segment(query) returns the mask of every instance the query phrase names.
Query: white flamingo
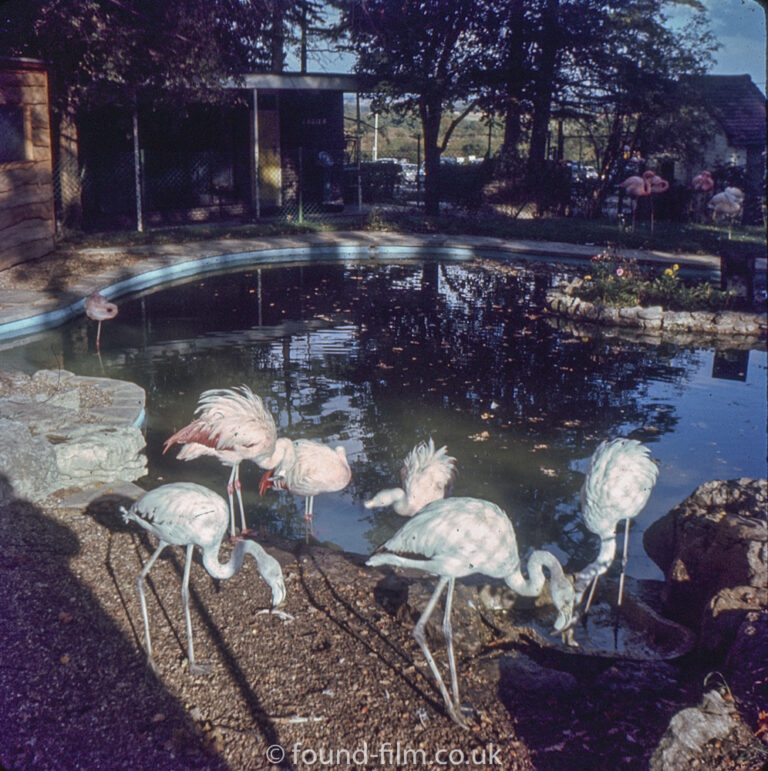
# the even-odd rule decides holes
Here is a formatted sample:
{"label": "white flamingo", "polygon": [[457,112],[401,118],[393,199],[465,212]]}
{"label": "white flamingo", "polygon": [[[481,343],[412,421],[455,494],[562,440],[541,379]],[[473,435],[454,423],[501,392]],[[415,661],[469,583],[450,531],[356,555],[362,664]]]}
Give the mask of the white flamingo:
{"label": "white flamingo", "polygon": [[110,301],[99,292],[95,290],[92,294],[85,298],[84,305],[85,312],[88,318],[98,322],[96,342],[96,350],[100,352],[100,338],[102,325],[102,321],[114,319],[118,314],[118,306]]}
{"label": "white flamingo", "polygon": [[364,503],[365,508],[369,509],[391,505],[397,514],[410,517],[414,515],[430,502],[444,498],[454,479],[456,459],[448,455],[445,445],[436,451],[431,437],[427,442],[419,442],[404,459],[400,474],[403,488],[390,488],[379,491],[376,495]]}
{"label": "white flamingo", "polygon": [[342,446],[331,448],[315,441],[303,439],[293,440],[281,438],[276,441],[273,455],[259,462],[261,466],[270,470],[260,480],[260,493],[264,494],[270,487],[276,489],[285,489],[297,495],[305,497],[305,519],[308,535],[312,528],[314,496],[321,493],[336,492],[345,488],[351,480],[351,471],[347,461],[345,450]]}
{"label": "white flamingo", "polygon": [[[477,573],[504,580],[511,590],[523,596],[539,596],[546,581],[543,568],[549,569],[551,598],[558,612],[554,627],[557,632],[567,629],[571,622],[574,599],[574,588],[556,557],[548,551],[533,551],[527,563],[528,579],[522,575],[514,528],[506,513],[493,503],[475,498],[458,497],[433,501],[407,522],[367,560],[367,564],[373,566],[388,564],[400,567],[421,569],[441,578],[416,625],[413,634],[427,661],[452,719],[462,727],[468,727],[461,713],[455,660],[452,643],[451,610],[455,579]],[[449,694],[426,642],[425,626],[446,586],[447,590],[442,628],[446,641],[452,693]]]}
{"label": "white flamingo", "polygon": [[245,554],[250,554],[255,560],[260,573],[272,590],[272,609],[260,611],[273,613],[287,620],[293,619],[290,615],[276,608],[284,602],[286,591],[280,564],[253,540],[241,540],[236,544],[227,563],[219,563],[218,558],[219,547],[227,529],[228,513],[227,505],[222,497],[205,487],[194,483],[179,482],[164,485],[146,493],[127,510],[121,507],[124,521],[135,522],[159,539],[159,545],[140,573],[137,582],[145,631],[148,664],[153,671],[157,672],[152,652],[150,632],[143,582],[150,569],[163,550],[169,545],[186,546],[186,559],[181,593],[185,611],[189,667],[191,674],[201,674],[209,671],[211,665],[201,665],[195,661],[191,620],[189,606],[189,581],[195,545],[201,548],[203,565],[210,575],[218,579],[227,579],[236,573],[242,565]]}
{"label": "white flamingo", "polygon": [[201,395],[195,413],[199,417],[175,433],[164,442],[163,455],[175,444],[184,445],[176,458],[187,461],[206,455],[214,456],[224,465],[232,468],[227,487],[229,503],[231,536],[235,536],[235,520],[233,494],[237,494],[239,504],[243,535],[247,531],[239,474],[240,463],[244,460],[251,460],[259,465],[274,452],[277,435],[274,419],[259,396],[244,385],[230,389],[213,389],[204,391]]}
{"label": "white flamingo", "polygon": [[651,458],[649,449],[636,440],[624,438],[618,438],[611,441],[603,441],[594,452],[590,459],[581,492],[581,508],[583,521],[588,530],[600,538],[600,548],[597,558],[575,576],[576,603],[580,602],[587,587],[591,587],[584,614],[589,610],[599,576],[605,573],[613,562],[616,552],[616,526],[621,520],[625,520],[625,532],[621,574],[619,586],[618,605],[622,603],[624,580],[627,561],[629,529],[630,520],[638,515],[647,503],[658,476],[658,467]]}
{"label": "white flamingo", "polygon": [[742,208],[745,196],[744,192],[740,189],[736,187],[726,187],[723,191],[714,195],[709,201],[708,206],[712,211],[713,222],[717,219],[718,215],[722,215],[728,220],[729,232],[729,240],[731,236],[732,225]]}

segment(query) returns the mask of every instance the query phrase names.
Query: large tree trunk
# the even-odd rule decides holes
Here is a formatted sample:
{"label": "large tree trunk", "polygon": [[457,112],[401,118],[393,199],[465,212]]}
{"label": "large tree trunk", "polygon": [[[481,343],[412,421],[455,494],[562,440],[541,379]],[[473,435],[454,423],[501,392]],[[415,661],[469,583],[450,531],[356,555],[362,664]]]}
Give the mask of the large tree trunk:
{"label": "large tree trunk", "polygon": [[425,192],[425,213],[430,216],[438,216],[440,207],[440,186],[439,182],[441,149],[438,143],[442,113],[441,104],[421,101],[419,109],[424,136]]}
{"label": "large tree trunk", "polygon": [[534,185],[541,179],[545,161],[553,89],[558,55],[561,44],[558,16],[559,8],[559,0],[548,0],[542,17],[541,37],[539,41],[541,51],[534,83],[533,106],[533,116],[528,164],[529,181]]}
{"label": "large tree trunk", "polygon": [[510,32],[507,59],[507,71],[505,87],[508,102],[505,114],[505,123],[504,136],[501,152],[504,157],[517,159],[519,155],[518,147],[521,136],[521,105],[526,75],[524,69],[525,57],[523,27],[524,21],[523,0],[513,0],[510,4],[509,21]]}

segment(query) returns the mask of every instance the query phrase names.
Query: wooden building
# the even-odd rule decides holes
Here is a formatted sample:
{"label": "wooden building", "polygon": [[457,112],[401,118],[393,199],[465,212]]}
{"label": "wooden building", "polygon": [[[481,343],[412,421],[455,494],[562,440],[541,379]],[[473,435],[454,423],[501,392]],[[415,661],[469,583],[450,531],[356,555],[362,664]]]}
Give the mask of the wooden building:
{"label": "wooden building", "polygon": [[43,62],[29,59],[0,58],[0,269],[43,256],[54,249],[55,223],[48,81],[47,71]]}

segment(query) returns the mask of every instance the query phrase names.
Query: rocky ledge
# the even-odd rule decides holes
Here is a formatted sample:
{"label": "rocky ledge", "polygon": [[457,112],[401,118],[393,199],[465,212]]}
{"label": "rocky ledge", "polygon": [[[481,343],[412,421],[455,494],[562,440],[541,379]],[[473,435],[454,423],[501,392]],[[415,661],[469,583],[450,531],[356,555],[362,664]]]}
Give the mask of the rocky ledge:
{"label": "rocky ledge", "polygon": [[0,487],[17,497],[31,501],[41,501],[54,492],[72,488],[86,489],[97,485],[138,479],[147,473],[147,462],[144,453],[145,442],[140,426],[144,416],[145,394],[141,387],[129,382],[103,378],[77,376],[65,370],[40,370],[32,376],[21,372],[0,372],[0,470],[10,484]]}
{"label": "rocky ledge", "polygon": [[737,336],[763,341],[768,334],[768,315],[761,313],[730,311],[676,311],[666,310],[661,306],[619,308],[583,300],[575,294],[583,282],[578,278],[571,281],[562,282],[548,291],[545,305],[552,313],[569,318],[606,325],[637,328],[655,332],[685,333],[690,332],[712,336]]}

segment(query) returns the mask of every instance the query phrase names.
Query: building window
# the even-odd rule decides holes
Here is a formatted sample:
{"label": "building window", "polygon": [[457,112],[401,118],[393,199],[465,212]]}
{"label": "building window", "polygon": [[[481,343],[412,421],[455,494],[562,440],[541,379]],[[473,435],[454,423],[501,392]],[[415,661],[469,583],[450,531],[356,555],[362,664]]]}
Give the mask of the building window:
{"label": "building window", "polygon": [[27,160],[25,135],[24,114],[24,108],[19,105],[0,105],[0,163],[4,163]]}

